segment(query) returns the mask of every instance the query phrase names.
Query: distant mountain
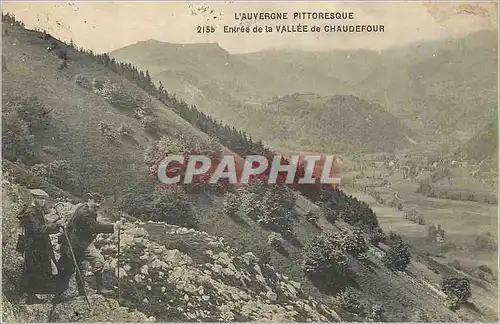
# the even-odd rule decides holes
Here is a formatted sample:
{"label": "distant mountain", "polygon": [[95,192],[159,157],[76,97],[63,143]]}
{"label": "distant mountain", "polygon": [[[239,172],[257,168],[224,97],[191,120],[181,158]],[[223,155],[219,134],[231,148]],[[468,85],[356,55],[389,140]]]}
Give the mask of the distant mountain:
{"label": "distant mountain", "polygon": [[[263,110],[259,112],[262,116],[263,122],[255,126],[257,132],[274,135],[269,135],[269,141],[281,143],[287,146],[292,146],[296,143],[303,147],[314,149],[326,148],[331,149],[354,148],[370,151],[382,151],[411,146],[412,131],[381,106],[351,95],[320,96],[316,94],[294,94],[277,98],[264,104]],[[272,118],[264,118],[264,116],[275,116]]]}
{"label": "distant mountain", "polygon": [[[152,76],[190,103],[198,105],[200,109],[236,126],[265,141],[285,136],[278,133],[279,128],[268,133],[260,125],[275,117],[266,113],[263,105],[275,96],[284,96],[296,93],[315,93],[322,96],[352,95],[383,107],[422,137],[416,142],[449,143],[451,139],[457,142],[456,149],[464,144],[474,136],[478,128],[484,127],[496,116],[497,104],[497,34],[490,31],[479,31],[462,38],[451,38],[420,42],[379,52],[367,50],[339,50],[318,53],[290,50],[276,50],[245,54],[231,55],[215,44],[172,44],[150,41],[140,42],[112,52],[111,56],[149,70]],[[291,137],[290,141],[299,142],[301,138]]]}

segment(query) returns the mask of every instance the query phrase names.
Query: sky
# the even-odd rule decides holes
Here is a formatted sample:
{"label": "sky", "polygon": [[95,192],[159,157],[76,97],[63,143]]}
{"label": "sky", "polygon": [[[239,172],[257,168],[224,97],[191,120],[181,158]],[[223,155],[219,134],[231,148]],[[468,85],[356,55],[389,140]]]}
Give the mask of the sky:
{"label": "sky", "polygon": [[[76,45],[102,53],[111,51],[141,41],[151,39],[172,43],[217,43],[232,54],[274,49],[299,49],[313,51],[362,48],[381,51],[386,48],[423,40],[445,37],[459,37],[478,30],[487,29],[498,31],[497,2],[468,3],[394,2],[377,3],[339,2],[190,2],[34,2],[3,1],[3,12],[11,12],[29,28],[38,28],[47,31],[54,36],[65,41],[73,40]],[[384,25],[384,33],[373,34],[365,33],[361,34],[315,33],[291,34],[266,33],[256,34],[224,34],[222,30],[223,26],[239,26],[243,23],[234,19],[235,13],[250,12],[287,12],[291,15],[295,11],[336,12],[353,12],[355,17],[353,21],[329,21],[328,24],[355,24]],[[258,25],[277,25],[298,23],[324,25],[326,21],[259,21]],[[216,27],[216,32],[212,34],[200,34],[196,33],[198,25],[210,25]]]}

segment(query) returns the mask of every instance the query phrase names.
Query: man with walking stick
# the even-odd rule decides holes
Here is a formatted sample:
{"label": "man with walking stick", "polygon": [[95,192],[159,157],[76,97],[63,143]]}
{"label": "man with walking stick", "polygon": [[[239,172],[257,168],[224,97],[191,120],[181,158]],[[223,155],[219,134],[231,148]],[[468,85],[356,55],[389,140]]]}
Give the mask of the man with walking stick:
{"label": "man with walking stick", "polygon": [[93,196],[89,194],[89,200],[85,203],[79,204],[73,214],[68,221],[64,230],[65,239],[62,240],[60,248],[61,256],[59,260],[59,269],[61,270],[60,283],[60,295],[68,288],[70,279],[76,269],[77,275],[77,281],[78,295],[85,296],[84,280],[81,274],[82,264],[84,261],[88,262],[96,279],[96,287],[97,293],[105,295],[111,292],[103,287],[103,277],[104,257],[97,249],[93,243],[98,233],[112,233],[116,230],[120,230],[120,221],[115,224],[109,223],[104,223],[97,220],[97,209],[99,205]]}

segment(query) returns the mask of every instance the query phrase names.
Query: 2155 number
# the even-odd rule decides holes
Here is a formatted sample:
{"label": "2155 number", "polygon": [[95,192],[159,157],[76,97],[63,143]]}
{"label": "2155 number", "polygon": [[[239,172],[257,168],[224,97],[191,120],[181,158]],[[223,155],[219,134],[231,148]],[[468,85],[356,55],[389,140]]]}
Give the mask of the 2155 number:
{"label": "2155 number", "polygon": [[215,29],[216,30],[214,26],[197,26],[197,33],[215,33]]}

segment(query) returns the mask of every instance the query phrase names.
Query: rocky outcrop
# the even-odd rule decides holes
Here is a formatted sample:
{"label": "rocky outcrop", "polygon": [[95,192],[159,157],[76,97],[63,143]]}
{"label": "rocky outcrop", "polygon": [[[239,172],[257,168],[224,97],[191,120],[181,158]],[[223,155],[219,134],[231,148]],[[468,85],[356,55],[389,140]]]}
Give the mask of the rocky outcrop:
{"label": "rocky outcrop", "polygon": [[[302,291],[299,283],[277,273],[271,265],[262,263],[252,252],[241,255],[235,255],[231,248],[224,245],[222,238],[213,237],[206,233],[162,223],[147,224],[143,223],[127,223],[121,235],[121,261],[118,266],[117,253],[117,235],[100,236],[97,241],[106,259],[105,271],[115,280],[108,280],[111,289],[117,290],[117,283],[116,279],[119,273],[124,305],[138,308],[162,321],[170,320],[191,321],[335,321],[341,320],[333,310],[307,297]],[[182,235],[199,241],[199,246],[205,246],[202,257],[197,256],[196,261],[191,256],[176,249],[169,249],[149,239],[145,226],[163,230],[165,236]]]}

